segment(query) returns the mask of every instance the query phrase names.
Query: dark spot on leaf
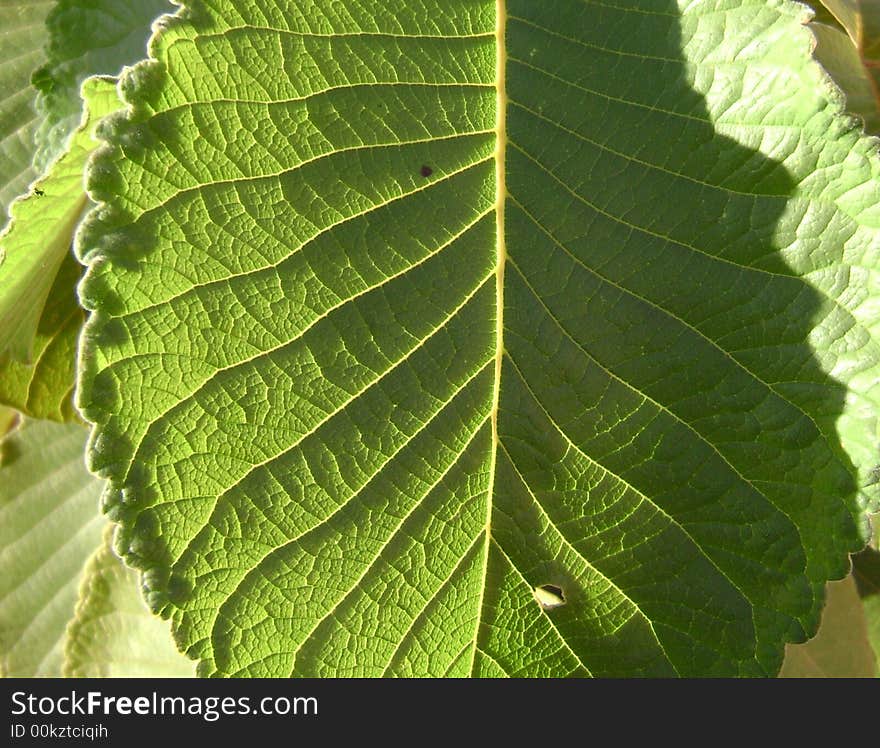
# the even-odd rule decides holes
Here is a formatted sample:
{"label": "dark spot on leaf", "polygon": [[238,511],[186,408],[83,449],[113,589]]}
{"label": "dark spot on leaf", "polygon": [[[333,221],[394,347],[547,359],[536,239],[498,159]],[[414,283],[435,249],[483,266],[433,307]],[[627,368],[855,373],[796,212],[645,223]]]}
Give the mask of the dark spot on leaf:
{"label": "dark spot on leaf", "polygon": [[45,194],[43,190],[34,188],[34,191],[35,195],[39,196],[43,196]]}
{"label": "dark spot on leaf", "polygon": [[420,172],[421,176],[426,178],[431,176],[433,174],[433,170],[430,166],[426,165],[422,165]]}

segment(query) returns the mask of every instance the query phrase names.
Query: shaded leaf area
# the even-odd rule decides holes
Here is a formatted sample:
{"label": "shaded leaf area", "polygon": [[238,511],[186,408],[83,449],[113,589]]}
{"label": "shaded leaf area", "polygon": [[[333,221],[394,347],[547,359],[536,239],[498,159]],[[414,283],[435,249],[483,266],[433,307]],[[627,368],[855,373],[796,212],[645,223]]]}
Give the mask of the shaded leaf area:
{"label": "shaded leaf area", "polygon": [[864,610],[853,576],[837,582],[828,583],[827,598],[820,627],[815,637],[803,644],[789,645],[786,650],[786,657],[779,678],[863,678],[874,677],[878,674],[875,654],[868,637],[868,629]]}
{"label": "shaded leaf area", "polygon": [[[769,675],[779,671],[785,641],[805,641],[817,628],[827,580],[843,578],[868,535],[864,486],[876,462],[878,160],[812,56],[804,6],[749,0],[704,4],[509,0],[497,20],[495,0],[438,2],[210,1],[165,28],[152,50],[158,61],[137,67],[121,83],[131,110],[102,129],[112,147],[90,170],[89,189],[101,206],[91,214],[78,249],[90,268],[81,293],[89,310],[79,405],[93,424],[90,465],[112,483],[107,510],[121,525],[119,547],[143,575],[151,606],[172,619],[177,639],[208,675],[506,676]],[[536,601],[535,589],[553,590],[555,604]]]}
{"label": "shaded leaf area", "polygon": [[45,19],[53,5],[53,0],[0,0],[0,47],[4,51],[0,67],[0,161],[2,168],[0,175],[0,230],[5,225],[9,206],[13,199],[24,192],[28,185],[38,174],[33,165],[34,139],[39,123],[37,111],[35,107],[37,92],[31,85],[31,75],[45,60],[43,48],[48,38]]}
{"label": "shaded leaf area", "polygon": [[82,458],[87,431],[80,425],[25,420],[19,428],[7,436],[0,445],[0,579],[0,673],[8,677],[60,677],[65,628],[73,612],[84,564],[100,542],[104,522],[98,510],[102,483],[88,473]]}
{"label": "shaded leaf area", "polygon": [[65,677],[146,677],[153,678],[194,677],[195,664],[177,651],[170,634],[169,624],[153,615],[146,606],[140,593],[138,574],[126,567],[112,549],[112,526],[105,528],[103,543],[88,562],[84,571],[75,614],[67,628],[62,672]]}

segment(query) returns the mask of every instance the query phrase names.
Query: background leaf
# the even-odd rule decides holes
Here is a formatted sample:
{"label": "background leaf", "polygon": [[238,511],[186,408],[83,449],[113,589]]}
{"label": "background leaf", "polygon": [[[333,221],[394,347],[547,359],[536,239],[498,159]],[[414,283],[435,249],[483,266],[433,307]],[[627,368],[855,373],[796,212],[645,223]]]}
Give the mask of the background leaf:
{"label": "background leaf", "polygon": [[0,44],[4,61],[0,68],[0,88],[3,92],[0,102],[0,160],[3,164],[2,176],[0,176],[0,230],[6,224],[8,207],[14,198],[21,194],[38,173],[33,165],[34,137],[39,121],[35,104],[37,92],[31,85],[31,74],[45,59],[43,47],[48,37],[45,19],[53,5],[53,0],[0,0]]}
{"label": "background leaf", "polygon": [[[880,162],[812,55],[803,5],[749,0],[718,5],[524,0],[432,3],[429,14],[405,1],[356,3],[213,0],[167,26],[150,50],[157,61],[136,67],[121,83],[131,110],[104,128],[112,149],[91,168],[89,188],[100,205],[77,247],[90,269],[81,293],[89,309],[79,403],[93,424],[90,465],[113,482],[107,508],[122,523],[118,548],[144,572],[151,606],[173,619],[176,635],[207,675],[770,675],[779,671],[784,641],[805,641],[817,628],[825,583],[848,573],[848,555],[867,540],[867,489],[877,457],[877,261]],[[558,588],[566,604],[543,610],[532,593],[543,584]]]}
{"label": "background leaf", "polygon": [[3,440],[0,464],[0,599],[0,673],[9,677],[60,676],[61,672],[63,639],[68,620],[72,617],[84,563],[99,544],[104,521],[97,510],[102,484],[87,472],[82,458],[87,431],[80,425],[25,420],[19,428]]}
{"label": "background leaf", "polygon": [[[859,64],[856,66],[850,52],[844,48],[839,37],[834,37],[829,32],[814,24],[818,41],[817,55],[847,95],[851,111],[864,117],[867,131],[872,134],[880,134],[877,113],[880,102],[880,3],[876,0],[821,0],[822,5],[815,4],[819,18],[826,19],[828,13],[848,35]],[[866,85],[870,87],[874,99],[873,106],[865,99]]]}
{"label": "background leaf", "polygon": [[118,75],[124,66],[133,64],[144,57],[152,21],[162,14],[173,10],[169,0],[58,0],[46,20],[49,38],[46,63],[34,72],[34,82],[40,92],[38,106],[45,116],[36,135],[38,166],[45,168],[65,149],[68,136],[77,128],[82,115],[80,87],[87,78],[94,75]]}
{"label": "background leaf", "polygon": [[[1,401],[37,416],[65,416],[72,410],[66,400],[73,387],[72,371],[78,326],[68,323],[75,317],[82,319],[73,289],[79,277],[69,272],[74,266],[69,263],[57,286],[58,272],[69,252],[74,232],[87,203],[82,180],[87,158],[99,144],[92,138],[95,126],[102,117],[120,107],[114,80],[94,78],[85,84],[83,94],[87,103],[87,112],[67,151],[53,165],[48,174],[34,183],[31,195],[12,204],[12,220],[0,237],[0,360],[0,391],[6,391]],[[45,361],[40,357],[53,342],[61,351],[59,360]],[[13,366],[7,374],[2,367],[11,358],[27,366]],[[30,393],[32,384],[43,390],[32,399]],[[50,309],[44,309],[51,290]]]}
{"label": "background leaf", "polygon": [[866,131],[870,133],[880,132],[880,101],[877,96],[875,84],[868,71],[863,65],[859,53],[849,36],[843,30],[819,23],[814,23],[809,26],[816,37],[817,43],[815,54],[837,84],[843,89],[847,97],[847,110],[862,117],[864,121]]}
{"label": "background leaf", "polygon": [[112,550],[112,527],[108,526],[104,534],[104,542],[88,562],[83,575],[75,616],[68,625],[64,653],[63,676],[68,677],[140,677],[155,678],[194,677],[195,664],[179,653],[173,644],[168,623],[154,616],[145,605],[140,593],[137,573],[125,566]]}

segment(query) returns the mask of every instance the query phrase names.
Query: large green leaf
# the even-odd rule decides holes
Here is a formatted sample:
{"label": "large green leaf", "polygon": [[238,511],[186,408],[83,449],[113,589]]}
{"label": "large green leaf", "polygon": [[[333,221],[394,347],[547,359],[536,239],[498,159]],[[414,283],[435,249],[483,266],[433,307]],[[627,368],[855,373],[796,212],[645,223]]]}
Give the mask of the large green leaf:
{"label": "large green leaf", "polygon": [[91,266],[81,294],[89,309],[79,403],[94,424],[90,465],[112,481],[108,510],[122,524],[118,548],[144,572],[150,603],[175,623],[176,635],[207,675],[753,675],[777,673],[786,641],[804,641],[817,627],[826,580],[846,576],[849,557],[867,538],[865,491],[877,459],[877,259],[880,246],[880,162],[811,53],[804,6],[771,0],[585,2],[581,0],[381,0],[210,0],[168,26],[153,42],[152,57],[122,80],[131,110],[104,128],[112,148],[91,170],[89,185],[100,206],[81,235],[80,256]]}
{"label": "large green leaf", "polygon": [[31,85],[31,76],[35,69],[44,62],[43,47],[49,37],[44,21],[55,0],[0,0],[0,48],[3,62],[0,66],[0,88],[2,95],[0,102],[0,201],[0,230],[6,224],[7,210],[13,199],[22,193],[37,173],[32,164],[35,148],[34,137],[40,121],[36,106],[37,91]]}
{"label": "large green leaf", "polygon": [[63,675],[70,677],[194,677],[194,663],[178,652],[171,638],[168,623],[152,615],[140,595],[138,574],[125,566],[112,550],[112,528],[108,527],[102,544],[87,564],[80,589],[75,616],[68,626],[64,649]]}
{"label": "large green leaf", "polygon": [[0,463],[0,674],[17,677],[60,676],[65,628],[72,616],[84,563],[100,543],[103,521],[98,510],[101,482],[94,479],[86,470],[83,458],[86,430],[79,424],[64,425],[38,421],[27,421],[3,441]]}

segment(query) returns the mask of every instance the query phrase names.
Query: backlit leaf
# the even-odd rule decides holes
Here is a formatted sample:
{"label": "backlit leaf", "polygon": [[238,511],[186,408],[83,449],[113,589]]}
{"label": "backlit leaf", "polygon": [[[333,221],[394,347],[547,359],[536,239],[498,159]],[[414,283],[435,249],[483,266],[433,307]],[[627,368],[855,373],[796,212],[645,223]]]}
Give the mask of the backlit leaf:
{"label": "backlit leaf", "polygon": [[[93,424],[90,465],[110,480],[109,514],[121,523],[119,549],[144,573],[148,597],[207,675],[499,676],[772,675],[782,664],[783,642],[805,641],[817,628],[826,581],[847,575],[850,554],[867,540],[868,485],[877,462],[878,262],[880,246],[880,161],[812,55],[805,6],[778,0],[584,2],[580,0],[358,0],[212,0],[195,4],[153,40],[152,57],[121,81],[131,110],[102,128],[112,147],[89,172],[90,194],[101,203],[77,247],[90,269],[81,291],[89,309],[78,403]],[[536,604],[534,589],[558,589],[565,605]]]}

